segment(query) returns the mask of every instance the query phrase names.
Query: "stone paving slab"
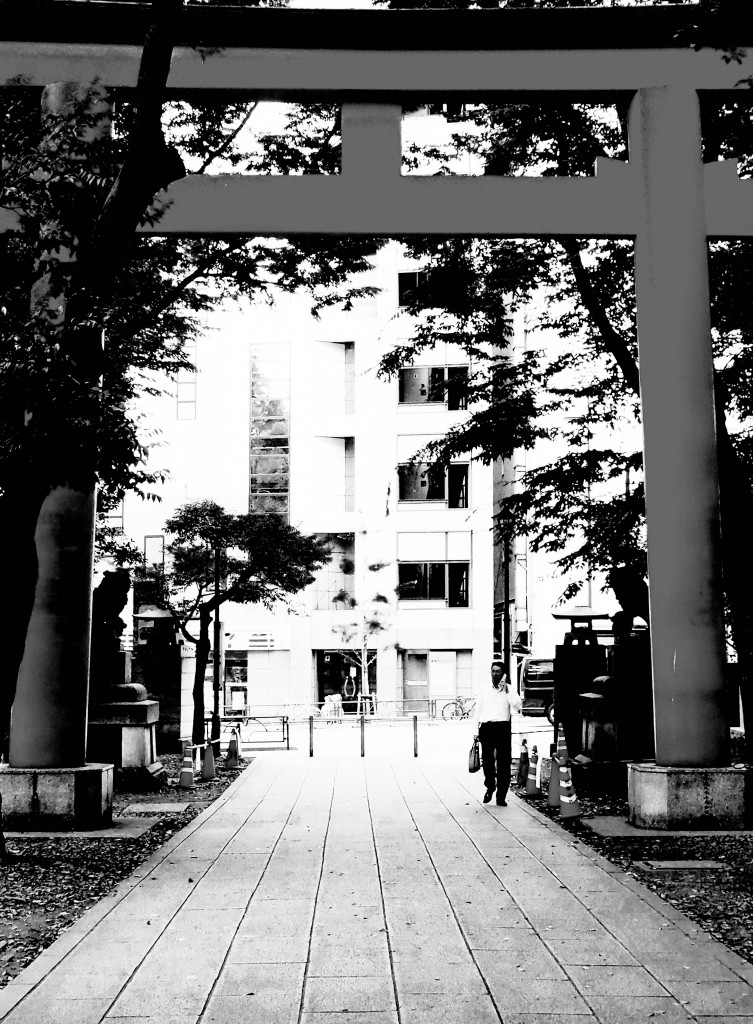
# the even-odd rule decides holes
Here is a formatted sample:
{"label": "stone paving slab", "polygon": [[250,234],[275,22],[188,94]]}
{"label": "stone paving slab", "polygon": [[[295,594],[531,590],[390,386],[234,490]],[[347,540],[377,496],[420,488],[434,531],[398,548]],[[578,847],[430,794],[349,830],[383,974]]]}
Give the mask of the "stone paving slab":
{"label": "stone paving slab", "polygon": [[150,803],[133,803],[128,805],[125,809],[125,814],[134,814],[149,813],[153,814],[170,813],[181,813],[191,806],[189,802],[154,802]]}
{"label": "stone paving slab", "polygon": [[672,830],[639,828],[631,824],[624,817],[603,815],[591,818],[583,817],[582,823],[598,834],[607,837],[644,837],[648,836],[669,837],[692,837],[738,835],[753,835],[753,830],[716,831],[700,830]]}
{"label": "stone paving slab", "polygon": [[154,809],[152,805],[144,805],[145,809],[152,811],[153,817],[142,817],[120,816],[113,818],[112,826],[105,829],[92,830],[38,831],[27,831],[23,832],[5,831],[5,839],[48,838],[86,838],[129,839],[138,838],[147,832],[160,818],[154,815]]}
{"label": "stone paving slab", "polygon": [[464,770],[468,736],[450,728],[435,730],[436,750],[417,759],[408,758],[399,728],[391,732],[396,750],[361,759],[356,748],[309,759],[305,748],[283,758],[260,755],[217,801],[87,914],[0,993],[0,1019],[6,1024],[234,1024],[244,1020],[273,1024],[652,1024],[753,1022],[753,968],[638,883],[514,795],[506,808],[480,804],[484,786]]}
{"label": "stone paving slab", "polygon": [[655,860],[637,861],[636,864],[646,870],[652,870],[656,871],[665,870],[671,870],[675,871],[680,870],[731,870],[731,865],[720,861],[710,860],[698,860],[685,859],[681,860]]}

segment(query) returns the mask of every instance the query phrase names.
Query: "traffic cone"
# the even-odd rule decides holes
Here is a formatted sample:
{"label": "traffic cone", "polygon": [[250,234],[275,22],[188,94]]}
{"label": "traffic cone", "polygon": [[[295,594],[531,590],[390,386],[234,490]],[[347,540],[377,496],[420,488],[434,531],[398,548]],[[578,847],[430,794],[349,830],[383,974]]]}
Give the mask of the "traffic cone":
{"label": "traffic cone", "polygon": [[560,819],[582,817],[583,813],[577,798],[572,782],[570,769],[566,766],[560,766],[559,770],[560,782]]}
{"label": "traffic cone", "polygon": [[537,746],[534,744],[530,757],[529,769],[526,782],[525,793],[526,796],[539,797],[543,794],[537,782],[537,769],[538,761]]}
{"label": "traffic cone", "polygon": [[212,743],[206,743],[202,766],[201,775],[202,779],[209,781],[215,779],[216,775],[214,752]]}
{"label": "traffic cone", "polygon": [[239,747],[238,730],[233,729],[231,737],[229,741],[228,750],[225,759],[225,766],[231,768],[237,767],[239,763]]}
{"label": "traffic cone", "polygon": [[551,772],[549,780],[547,798],[547,806],[551,808],[560,808],[560,789],[559,764],[556,755],[552,754],[551,759]]}
{"label": "traffic cone", "polygon": [[519,758],[517,775],[516,780],[516,786],[521,789],[525,786],[529,768],[529,756],[526,738],[521,741],[521,748]]}
{"label": "traffic cone", "polygon": [[561,722],[558,726],[557,748],[557,752],[556,756],[560,766],[568,765],[570,759],[567,749],[564,731],[564,729]]}
{"label": "traffic cone", "polygon": [[190,743],[185,743],[183,747],[183,755],[181,769],[178,784],[179,788],[184,788],[188,789],[194,787],[194,776],[191,749]]}

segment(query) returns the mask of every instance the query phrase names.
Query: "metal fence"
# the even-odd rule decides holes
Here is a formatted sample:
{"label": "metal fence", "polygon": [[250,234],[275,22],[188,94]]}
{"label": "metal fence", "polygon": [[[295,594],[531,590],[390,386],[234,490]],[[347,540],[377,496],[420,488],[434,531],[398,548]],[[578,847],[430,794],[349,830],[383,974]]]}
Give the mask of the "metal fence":
{"label": "metal fence", "polygon": [[451,695],[409,699],[384,700],[372,694],[359,699],[358,697],[340,702],[307,702],[272,704],[251,704],[240,707],[225,706],[223,721],[241,721],[268,716],[279,717],[284,715],[291,721],[305,721],[312,717],[323,721],[354,720],[364,715],[367,719],[377,717],[381,719],[420,717],[425,719],[470,717],[476,702],[472,698],[456,697]]}

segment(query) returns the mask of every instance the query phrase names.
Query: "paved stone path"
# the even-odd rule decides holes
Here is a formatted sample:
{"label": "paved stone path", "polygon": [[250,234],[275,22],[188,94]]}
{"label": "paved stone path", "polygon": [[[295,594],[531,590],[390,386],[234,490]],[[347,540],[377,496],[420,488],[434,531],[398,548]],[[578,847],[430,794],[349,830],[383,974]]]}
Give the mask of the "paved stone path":
{"label": "paved stone path", "polygon": [[506,808],[480,804],[483,782],[463,771],[469,731],[438,730],[417,760],[405,736],[382,743],[372,725],[366,758],[360,759],[352,730],[318,736],[316,757],[308,758],[308,749],[263,753],[219,800],[71,928],[0,994],[0,1019],[8,1024],[245,1024],[562,1024],[700,1021],[721,1024],[753,1022],[753,968],[639,885],[513,796]]}

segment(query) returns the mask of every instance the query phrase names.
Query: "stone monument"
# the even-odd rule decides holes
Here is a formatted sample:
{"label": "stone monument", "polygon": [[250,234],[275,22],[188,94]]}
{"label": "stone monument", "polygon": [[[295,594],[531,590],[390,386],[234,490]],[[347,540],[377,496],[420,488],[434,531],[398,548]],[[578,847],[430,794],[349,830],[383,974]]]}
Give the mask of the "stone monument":
{"label": "stone monument", "polygon": [[89,713],[87,740],[87,759],[113,763],[116,768],[145,768],[153,775],[162,770],[156,754],[156,726],[159,715],[159,702],[149,699],[145,687],[131,681],[129,653],[121,650],[120,639],[126,625],[119,615],[126,606],[130,585],[129,572],[120,570],[106,571],[100,585],[93,591]]}

